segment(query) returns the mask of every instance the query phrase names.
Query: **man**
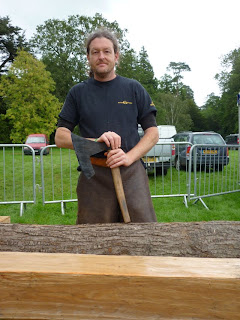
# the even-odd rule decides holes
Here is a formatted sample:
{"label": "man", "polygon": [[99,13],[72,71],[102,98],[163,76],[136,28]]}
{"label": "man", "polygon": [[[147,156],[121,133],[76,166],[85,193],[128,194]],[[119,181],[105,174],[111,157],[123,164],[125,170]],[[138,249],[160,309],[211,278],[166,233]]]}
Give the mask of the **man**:
{"label": "man", "polygon": [[[79,125],[80,132],[83,137],[100,142],[104,142],[111,150],[107,154],[94,157],[92,159],[95,175],[91,179],[87,179],[84,174],[80,175],[77,188],[78,204],[78,214],[77,223],[110,223],[122,221],[121,215],[116,196],[110,168],[120,167],[121,174],[128,207],[132,222],[155,222],[156,218],[151,199],[146,172],[140,160],[142,156],[152,148],[158,140],[158,131],[155,118],[156,109],[145,89],[136,81],[116,75],[115,66],[119,58],[119,50],[117,41],[113,34],[107,30],[98,30],[87,39],[87,57],[93,77],[73,87],[69,92],[59,117],[58,128],[56,132],[55,141],[58,147],[73,149],[71,134],[75,126]],[[138,134],[138,122],[142,125],[145,133],[141,141]]]}

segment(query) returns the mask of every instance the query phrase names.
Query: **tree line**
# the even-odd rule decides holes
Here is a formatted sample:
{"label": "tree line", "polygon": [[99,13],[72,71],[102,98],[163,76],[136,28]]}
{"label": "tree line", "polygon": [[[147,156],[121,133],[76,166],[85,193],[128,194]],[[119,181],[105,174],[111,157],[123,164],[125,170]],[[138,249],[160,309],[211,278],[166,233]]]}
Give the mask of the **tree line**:
{"label": "tree line", "polygon": [[137,80],[144,86],[151,96],[158,111],[157,116],[157,123],[175,125],[178,131],[186,130],[197,131],[216,131],[225,136],[230,133],[238,133],[238,111],[236,103],[236,98],[240,88],[240,48],[233,50],[222,58],[222,71],[215,75],[222,93],[220,97],[210,93],[205,104],[201,106],[196,106],[193,89],[183,83],[183,74],[192,70],[186,62],[169,62],[166,72],[160,79],[156,78],[146,50],[144,45],[138,53],[132,49],[127,37],[127,29],[121,29],[116,21],[112,22],[107,21],[101,14],[97,13],[92,17],[73,15],[64,20],[50,19],[37,26],[35,34],[30,39],[26,39],[24,31],[19,26],[13,26],[9,17],[0,17],[0,143],[23,143],[27,135],[34,132],[45,133],[53,137],[59,112],[69,90],[74,85],[89,78],[89,71],[86,56],[85,41],[86,35],[99,28],[104,27],[111,29],[118,37],[121,53],[120,62],[116,67],[117,74]]}

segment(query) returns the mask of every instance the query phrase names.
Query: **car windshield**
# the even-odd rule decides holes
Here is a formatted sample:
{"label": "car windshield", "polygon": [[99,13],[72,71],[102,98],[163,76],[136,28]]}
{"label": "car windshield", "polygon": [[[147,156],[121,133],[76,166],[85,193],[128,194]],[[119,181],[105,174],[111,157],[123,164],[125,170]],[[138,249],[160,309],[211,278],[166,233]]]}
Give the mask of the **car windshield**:
{"label": "car windshield", "polygon": [[224,143],[222,139],[219,135],[215,134],[195,134],[193,138],[193,144],[215,144],[219,145],[224,144]]}
{"label": "car windshield", "polygon": [[37,137],[31,137],[27,138],[26,144],[27,143],[45,143],[45,138],[43,137],[39,137],[35,136]]}

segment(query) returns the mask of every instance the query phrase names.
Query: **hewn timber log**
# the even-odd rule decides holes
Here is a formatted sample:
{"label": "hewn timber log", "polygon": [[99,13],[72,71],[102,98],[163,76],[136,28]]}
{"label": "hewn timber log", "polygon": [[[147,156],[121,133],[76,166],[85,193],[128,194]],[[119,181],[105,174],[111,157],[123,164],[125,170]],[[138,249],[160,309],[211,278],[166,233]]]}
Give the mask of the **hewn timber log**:
{"label": "hewn timber log", "polygon": [[240,259],[158,257],[82,255],[70,254],[23,253],[1,252],[0,257],[0,319],[44,319],[55,320],[66,319],[70,320],[83,319],[87,320],[98,319],[134,320],[139,319],[149,320],[172,319],[203,319],[227,319],[235,320],[239,319],[240,302]]}
{"label": "hewn timber log", "polygon": [[151,256],[200,257],[227,258],[240,258],[240,222],[230,221],[213,221],[211,222],[172,223],[120,224],[84,225],[71,226],[61,225],[53,225],[49,226],[41,225],[0,224],[0,251],[42,252],[51,253],[57,252],[62,253],[78,253],[83,254]]}

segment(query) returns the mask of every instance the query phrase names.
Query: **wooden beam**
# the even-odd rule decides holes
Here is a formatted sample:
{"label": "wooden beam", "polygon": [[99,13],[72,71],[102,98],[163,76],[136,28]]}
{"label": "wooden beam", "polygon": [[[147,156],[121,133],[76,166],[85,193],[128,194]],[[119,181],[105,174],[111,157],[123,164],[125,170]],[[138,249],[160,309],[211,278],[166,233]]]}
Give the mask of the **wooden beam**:
{"label": "wooden beam", "polygon": [[26,252],[71,253],[88,254],[111,255],[155,256],[172,256],[226,258],[240,258],[240,221],[213,221],[211,222],[173,223],[112,224],[76,225],[67,226],[61,225],[45,225],[7,224],[0,224],[0,251],[15,251]]}
{"label": "wooden beam", "polygon": [[0,319],[47,319],[51,320],[68,319],[83,319],[87,320],[98,319],[116,319],[120,320],[149,319],[239,319],[240,301],[240,259],[232,259],[190,258],[162,257],[112,256],[67,254],[23,253],[1,252],[0,257]]}
{"label": "wooden beam", "polygon": [[11,223],[10,220],[10,216],[0,216],[0,223]]}

